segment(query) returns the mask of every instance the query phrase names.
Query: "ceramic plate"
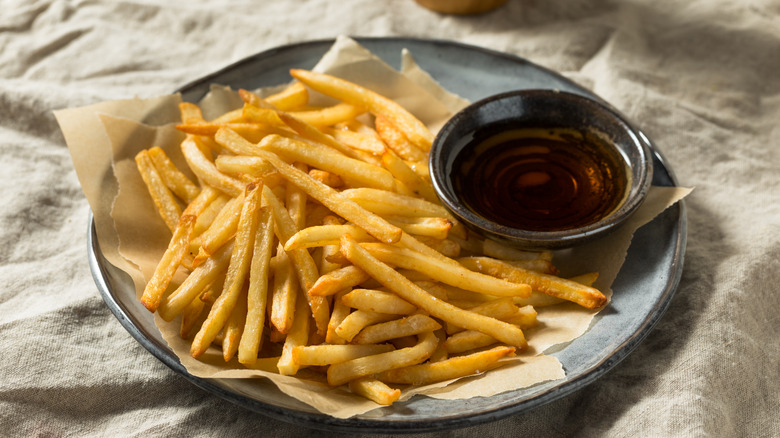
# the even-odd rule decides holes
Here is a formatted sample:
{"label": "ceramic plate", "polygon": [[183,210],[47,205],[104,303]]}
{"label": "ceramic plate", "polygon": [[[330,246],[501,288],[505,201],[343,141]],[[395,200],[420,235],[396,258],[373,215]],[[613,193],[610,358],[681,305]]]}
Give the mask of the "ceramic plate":
{"label": "ceramic plate", "polygon": [[[628,355],[645,337],[662,316],[674,293],[681,275],[686,238],[685,205],[680,201],[636,232],[623,267],[613,285],[614,293],[608,311],[600,312],[588,332],[553,354],[564,366],[566,378],[496,395],[465,400],[438,400],[421,396],[348,419],[338,419],[324,415],[282,393],[271,382],[222,379],[200,379],[189,374],[169,348],[154,325],[152,315],[136,300],[134,288],[129,276],[106,261],[99,248],[92,219],[88,233],[89,260],[95,282],[108,307],[133,337],[158,359],[202,389],[255,412],[289,422],[326,430],[360,432],[387,432],[443,430],[476,425],[532,409],[581,389],[607,372]],[[394,67],[399,68],[402,48],[409,49],[418,63],[447,89],[472,101],[507,90],[526,88],[559,89],[597,98],[586,90],[557,74],[515,56],[448,41],[395,38],[356,38],[361,44]],[[327,40],[288,45],[257,54],[183,87],[181,91],[185,100],[198,101],[208,90],[209,84],[216,83],[249,89],[286,83],[290,80],[288,68],[312,68],[334,41]],[[675,186],[676,182],[671,170],[654,146],[654,185]]]}

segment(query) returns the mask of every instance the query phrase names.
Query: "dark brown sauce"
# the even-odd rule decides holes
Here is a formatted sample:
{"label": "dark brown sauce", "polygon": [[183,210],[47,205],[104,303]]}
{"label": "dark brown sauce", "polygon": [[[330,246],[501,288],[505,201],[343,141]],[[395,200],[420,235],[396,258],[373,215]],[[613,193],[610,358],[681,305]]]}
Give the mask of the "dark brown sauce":
{"label": "dark brown sauce", "polygon": [[510,131],[472,142],[455,159],[451,175],[455,188],[468,208],[480,216],[505,226],[534,231],[561,231],[591,224],[605,217],[619,206],[625,195],[627,184],[625,165],[618,155],[606,152],[608,147],[600,138],[558,131],[536,130],[532,131]]}

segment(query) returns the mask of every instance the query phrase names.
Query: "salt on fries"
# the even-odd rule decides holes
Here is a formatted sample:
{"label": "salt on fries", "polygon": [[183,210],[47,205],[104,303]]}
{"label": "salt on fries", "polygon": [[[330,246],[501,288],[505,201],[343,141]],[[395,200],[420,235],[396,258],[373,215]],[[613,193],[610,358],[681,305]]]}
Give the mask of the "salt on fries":
{"label": "salt on fries", "polygon": [[[302,368],[322,372],[331,386],[346,385],[354,393],[386,406],[399,399],[400,390],[389,385],[418,385],[474,375],[503,365],[506,357],[528,348],[524,329],[536,326],[536,307],[570,301],[590,309],[605,305],[605,296],[591,286],[594,273],[571,279],[558,278],[549,252],[533,253],[518,251],[471,235],[439,204],[427,175],[414,169],[424,169],[433,136],[419,120],[391,100],[361,86],[324,74],[292,69],[296,82],[277,94],[263,98],[250,91],[239,90],[244,106],[207,122],[196,104],[182,103],[179,130],[187,135],[180,146],[190,172],[179,170],[158,146],[139,152],[136,158],[138,170],[164,223],[173,235],[141,297],[143,306],[170,322],[180,316],[182,337],[192,340],[190,354],[197,359],[210,348],[221,348],[226,363],[234,358],[244,367],[294,375]],[[340,101],[326,108],[309,106],[309,88]],[[183,281],[175,280],[177,272],[186,274]]]}

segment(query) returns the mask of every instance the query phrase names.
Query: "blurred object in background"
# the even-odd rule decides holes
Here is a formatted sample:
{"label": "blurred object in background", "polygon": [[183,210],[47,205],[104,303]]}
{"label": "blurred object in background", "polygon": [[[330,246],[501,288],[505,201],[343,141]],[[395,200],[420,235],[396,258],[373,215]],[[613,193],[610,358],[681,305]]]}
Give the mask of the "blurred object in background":
{"label": "blurred object in background", "polygon": [[507,0],[414,0],[420,5],[434,11],[446,14],[451,14],[464,15],[484,13],[499,7],[504,4]]}

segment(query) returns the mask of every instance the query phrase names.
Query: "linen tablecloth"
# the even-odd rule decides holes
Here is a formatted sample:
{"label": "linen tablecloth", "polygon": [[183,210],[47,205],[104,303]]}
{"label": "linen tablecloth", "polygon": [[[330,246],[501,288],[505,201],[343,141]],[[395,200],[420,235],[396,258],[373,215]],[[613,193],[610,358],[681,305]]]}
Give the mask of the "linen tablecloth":
{"label": "linen tablecloth", "polygon": [[609,101],[638,124],[657,144],[682,185],[696,188],[687,201],[688,243],[681,283],[662,320],[632,354],[599,380],[574,394],[534,410],[478,426],[422,436],[779,436],[780,428],[780,140],[780,2],[768,0],[554,1],[512,0],[491,13],[466,17],[437,14],[409,0],[357,1],[220,2],[4,0],[0,7],[0,264],[0,436],[306,436],[323,433],[254,413],[200,390],[156,359],[128,334],[102,301],[87,264],[86,234],[89,210],[52,111],[114,99],[158,96],[242,58],[279,45],[338,36],[401,36],[448,39],[518,55],[565,75]]}

